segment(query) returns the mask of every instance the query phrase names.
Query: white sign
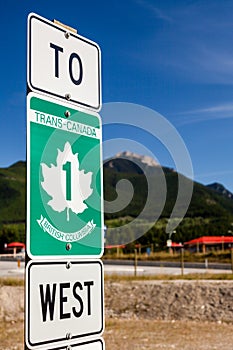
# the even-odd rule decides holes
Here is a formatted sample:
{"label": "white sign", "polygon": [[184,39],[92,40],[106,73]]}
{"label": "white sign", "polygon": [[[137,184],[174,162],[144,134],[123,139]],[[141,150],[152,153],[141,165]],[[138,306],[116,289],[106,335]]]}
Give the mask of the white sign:
{"label": "white sign", "polygon": [[[104,350],[105,348],[104,340],[101,337],[100,339],[88,341],[83,343],[76,344],[72,344],[72,346],[70,350]],[[58,348],[52,348],[51,350],[67,350],[68,348],[66,344],[63,348],[63,346]],[[46,350],[50,350],[51,349],[46,348]]]}
{"label": "white sign", "polygon": [[98,111],[101,107],[101,95],[100,50],[97,44],[58,25],[48,20],[33,13],[28,16],[28,70],[27,79],[29,88],[33,91],[68,100],[73,103]]}
{"label": "white sign", "polygon": [[26,319],[25,323],[26,333],[26,344],[29,349],[36,349],[45,346],[65,345],[77,342],[79,338],[102,334],[104,325],[103,274],[103,266],[101,260],[84,261],[73,261],[69,262],[63,261],[37,261],[31,260],[26,267],[26,311],[25,315]]}

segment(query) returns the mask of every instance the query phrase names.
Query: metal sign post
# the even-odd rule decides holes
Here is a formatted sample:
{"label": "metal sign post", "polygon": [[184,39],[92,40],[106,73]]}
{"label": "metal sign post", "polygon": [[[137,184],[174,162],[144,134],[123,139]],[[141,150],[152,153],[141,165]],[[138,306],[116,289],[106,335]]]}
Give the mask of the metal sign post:
{"label": "metal sign post", "polygon": [[83,343],[72,344],[72,346],[65,346],[53,348],[46,348],[46,350],[104,350],[105,348],[104,342],[103,339],[99,338],[101,339],[87,341]]}

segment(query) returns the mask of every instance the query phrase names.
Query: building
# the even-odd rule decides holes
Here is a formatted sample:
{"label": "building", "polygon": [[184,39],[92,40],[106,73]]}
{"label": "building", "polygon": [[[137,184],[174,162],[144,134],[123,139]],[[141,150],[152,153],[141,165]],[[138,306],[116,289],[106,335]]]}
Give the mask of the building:
{"label": "building", "polygon": [[193,252],[200,252],[205,253],[206,251],[213,250],[224,250],[233,248],[233,236],[203,236],[198,238],[197,238],[184,243],[184,247],[189,250]]}

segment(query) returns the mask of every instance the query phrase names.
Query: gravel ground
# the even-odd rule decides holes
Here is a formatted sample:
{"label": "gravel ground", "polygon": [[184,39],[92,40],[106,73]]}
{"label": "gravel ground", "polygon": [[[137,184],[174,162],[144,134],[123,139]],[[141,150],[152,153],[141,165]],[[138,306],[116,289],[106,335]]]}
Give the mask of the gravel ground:
{"label": "gravel ground", "polygon": [[[166,350],[228,350],[232,350],[233,345],[233,325],[224,323],[198,322],[170,321],[158,321],[131,319],[110,319],[106,318],[106,328],[104,333],[104,337],[106,345],[106,350],[145,350]],[[23,331],[23,322],[8,322],[6,323],[0,322],[0,338],[1,350],[24,350]]]}
{"label": "gravel ground", "polygon": [[131,281],[119,282],[105,281],[105,310],[106,316],[120,319],[127,318],[125,319],[135,318],[148,320],[167,321],[189,321],[233,323],[233,281],[156,281]]}
{"label": "gravel ground", "polygon": [[233,325],[225,324],[220,324],[204,322],[193,322],[175,321],[171,322],[165,321],[160,321],[126,320],[121,319],[117,320],[107,321],[107,326],[104,336],[106,343],[106,349],[117,350],[119,349],[124,350],[136,349],[140,350],[145,349],[150,350],[154,349],[159,350],[211,350],[217,350],[221,349],[228,350],[232,350],[233,345]]}
{"label": "gravel ground", "polygon": [[[123,283],[107,281],[105,285],[105,302],[106,328],[103,336],[106,343],[106,350],[142,350],[146,349],[165,350],[233,350],[233,282],[185,281],[170,282],[166,281],[131,282]],[[24,292],[23,287],[14,287],[6,286],[0,288],[0,350],[24,350],[23,332],[24,304]]]}

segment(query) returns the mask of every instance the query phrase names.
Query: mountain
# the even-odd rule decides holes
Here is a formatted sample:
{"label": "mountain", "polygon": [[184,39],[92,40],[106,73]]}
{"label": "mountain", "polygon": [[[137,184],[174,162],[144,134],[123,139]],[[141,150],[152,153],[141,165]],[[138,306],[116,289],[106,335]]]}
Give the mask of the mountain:
{"label": "mountain", "polygon": [[[105,212],[105,219],[108,225],[117,225],[122,220],[131,220],[137,217],[142,211],[144,216],[142,222],[153,222],[155,215],[159,214],[160,220],[153,237],[154,243],[159,236],[158,244],[162,245],[166,242],[167,236],[165,232],[165,227],[176,202],[178,190],[178,174],[174,169],[160,166],[155,160],[147,156],[140,156],[134,153],[128,152],[123,152],[105,161],[103,166],[104,184]],[[216,183],[211,185],[205,186],[197,182],[193,182],[193,195],[188,209],[183,220],[176,229],[176,241],[183,241],[203,235],[226,235],[232,230],[233,222],[233,201],[232,194],[221,185]],[[26,163],[20,161],[7,168],[0,168],[0,223],[16,223],[25,222],[26,165]],[[191,180],[180,174],[184,186],[192,184]],[[162,197],[160,191],[165,184],[167,189],[165,198]],[[148,192],[150,196],[150,202],[145,212],[143,211],[147,201]],[[160,203],[164,204],[161,209]],[[148,238],[149,242],[153,238]]]}
{"label": "mountain", "polygon": [[[159,219],[156,223],[149,231],[145,229],[146,234],[137,241],[145,246],[153,242],[157,247],[165,247],[168,236],[166,230],[172,212],[176,202],[178,190],[178,175],[182,182],[184,187],[187,185],[193,185],[193,194],[187,211],[183,219],[176,228],[172,238],[178,242],[184,242],[194,238],[206,235],[230,235],[233,231],[233,200],[229,195],[229,191],[225,192],[221,186],[216,187],[206,186],[188,179],[171,168],[159,166],[146,157],[123,152],[118,154],[105,162],[104,167],[104,178],[105,220],[108,227],[122,226],[124,231],[124,223],[130,221],[143,213],[142,225],[146,222],[155,222],[154,218],[156,217],[160,210],[159,203],[164,200],[161,195],[161,189],[164,184],[161,180],[163,177],[167,187],[165,202],[160,214]],[[150,203],[145,214],[144,208],[147,203],[148,189],[148,181],[153,184],[150,188]],[[182,202],[186,200],[184,192],[179,208],[176,213],[178,213],[172,220],[179,221],[179,211],[182,212]],[[132,196],[132,200],[124,206],[120,204],[122,199],[126,198],[130,199]],[[118,237],[113,237],[113,242],[117,241],[121,242],[121,232]],[[111,205],[111,201],[116,201],[115,212]],[[110,245],[112,237],[108,235],[107,241]]]}
{"label": "mountain", "polygon": [[[178,191],[178,174],[174,169],[166,167],[162,167],[150,157],[140,156],[130,152],[119,153],[105,162],[104,167],[105,191],[105,199],[109,201],[117,197],[115,187],[118,181],[125,179],[129,180],[134,186],[134,192],[133,203],[123,210],[115,214],[107,214],[106,217],[111,218],[128,215],[135,216],[141,211],[145,203],[148,191],[147,186],[147,182],[146,175],[150,181],[152,181],[155,187],[159,183],[162,172],[165,176],[167,188],[167,196],[165,205],[161,215],[164,217],[169,217],[175,204]],[[233,201],[229,191],[226,190],[222,185],[214,186],[205,186],[193,181],[193,193],[191,202],[187,212],[186,216],[195,217],[199,216],[204,217],[217,217],[233,215]],[[184,183],[188,183],[190,180],[181,175]],[[154,211],[154,207],[152,207],[149,216],[153,217]],[[155,204],[157,200],[155,194],[154,200]],[[127,196],[127,190],[123,193]]]}
{"label": "mountain", "polygon": [[[152,157],[140,155],[127,151],[118,153],[113,157],[111,159],[107,159],[104,163],[104,168],[111,168],[120,173],[137,174],[141,174],[145,173],[148,175],[152,175],[157,173],[161,169],[161,165],[152,158]],[[165,167],[163,167],[164,172],[173,172],[173,169]]]}
{"label": "mountain", "polygon": [[216,182],[211,184],[210,184],[206,186],[206,187],[211,189],[221,194],[225,197],[232,199],[233,199],[233,194],[223,186],[223,185]]}
{"label": "mountain", "polygon": [[[120,180],[128,180],[133,185],[134,189],[133,199],[129,205],[115,213],[111,212],[105,214],[106,219],[111,219],[128,216],[136,217],[142,210],[145,204],[148,193],[147,179],[153,183],[151,190],[154,200],[154,204],[148,211],[148,220],[153,217],[156,210],[156,204],[161,197],[162,187],[158,185],[161,180],[161,174],[164,174],[167,188],[166,201],[160,217],[166,218],[170,217],[176,201],[178,190],[178,174],[174,169],[166,167],[162,167],[151,159],[149,157],[139,156],[129,152],[124,152],[118,154],[105,162],[104,167],[104,194],[105,200],[109,201],[116,200],[117,196],[116,188],[117,184]],[[200,217],[206,219],[206,222],[215,221],[229,222],[222,229],[225,235],[229,228],[230,222],[233,222],[233,200],[230,192],[225,189],[222,185],[215,185],[205,186],[197,182],[193,182],[193,192],[191,201],[185,217],[194,218]],[[182,179],[184,185],[188,185],[191,180],[179,174]],[[123,189],[124,196],[129,197],[128,192],[130,187]],[[211,228],[215,233],[216,231],[212,226]],[[216,228],[220,225],[217,223]]]}
{"label": "mountain", "polygon": [[26,210],[25,209],[25,198],[26,174],[26,165],[24,161],[20,161],[7,168],[0,168],[0,223],[11,223],[24,222]]}

